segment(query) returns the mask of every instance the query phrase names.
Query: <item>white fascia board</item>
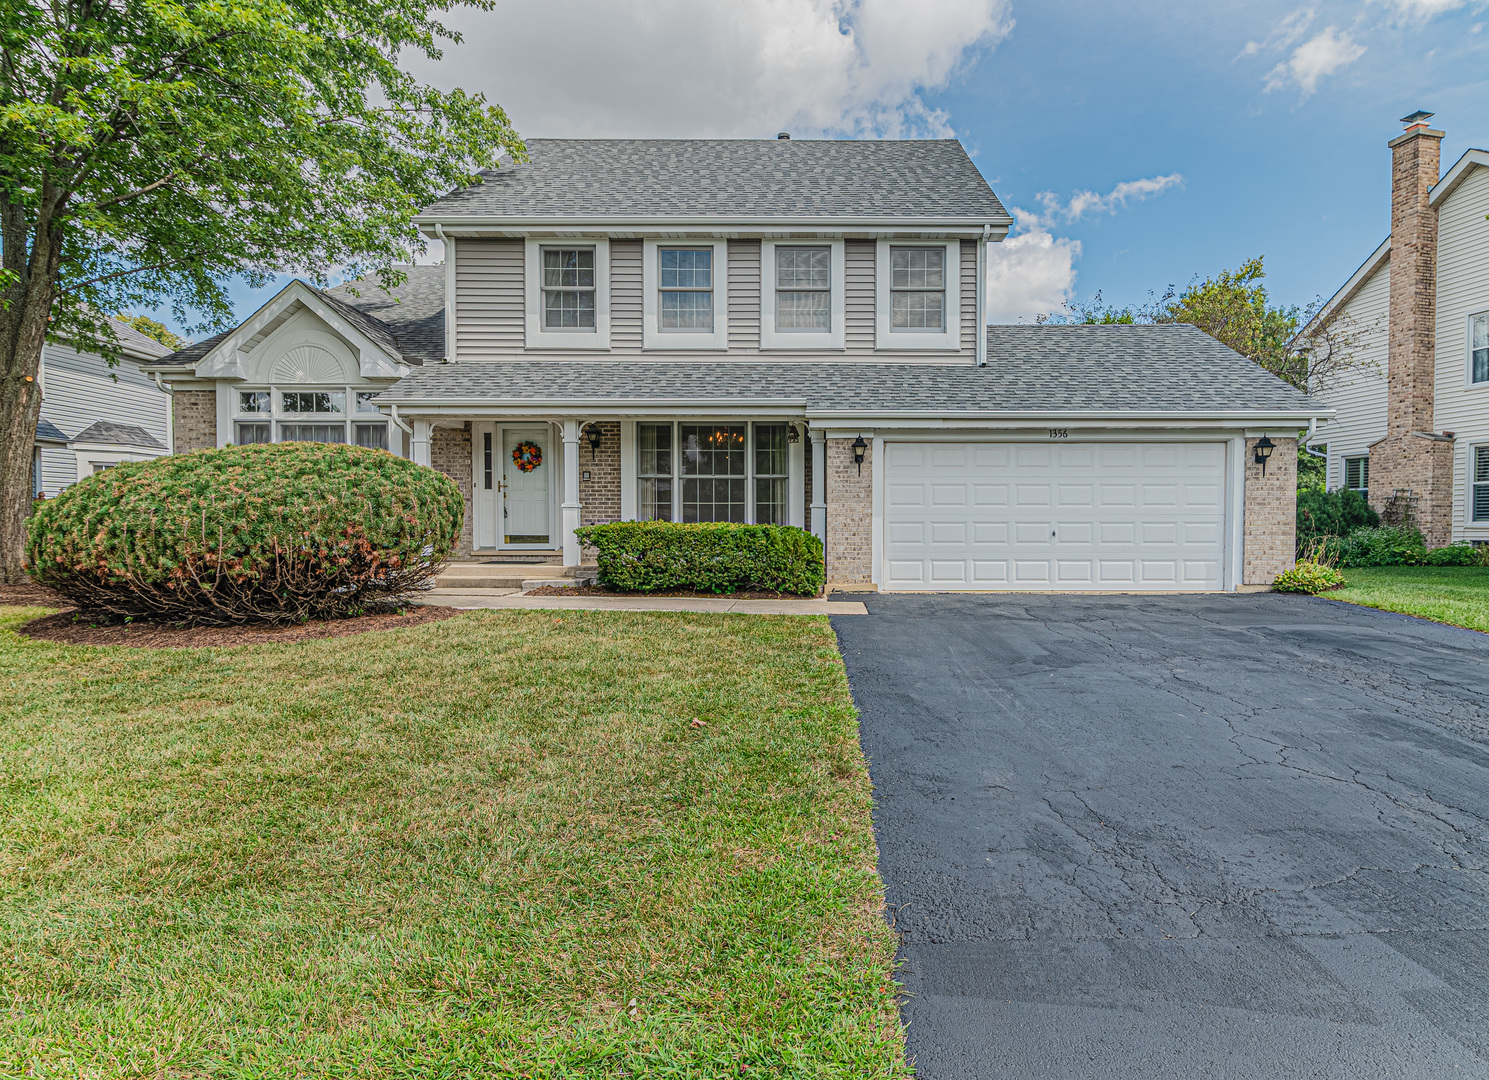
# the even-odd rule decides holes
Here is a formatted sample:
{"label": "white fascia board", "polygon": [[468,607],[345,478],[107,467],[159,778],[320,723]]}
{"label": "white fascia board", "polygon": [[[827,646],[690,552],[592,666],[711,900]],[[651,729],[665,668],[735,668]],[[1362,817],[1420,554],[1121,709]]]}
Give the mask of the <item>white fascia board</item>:
{"label": "white fascia board", "polygon": [[702,401],[685,403],[631,402],[597,405],[592,402],[561,404],[531,402],[512,404],[442,402],[437,404],[411,404],[404,402],[379,402],[398,405],[401,417],[474,417],[571,419],[582,416],[586,421],[602,419],[694,417],[705,416],[711,419],[733,417],[750,418],[777,417],[802,420],[805,412],[801,406],[782,405],[778,403],[744,406],[735,398],[727,402]]}
{"label": "white fascia board", "polygon": [[1309,324],[1299,331],[1297,336],[1304,336],[1331,318],[1342,307],[1357,295],[1380,268],[1389,261],[1391,240],[1389,236],[1382,242],[1320,310]]}
{"label": "white fascia board", "polygon": [[1172,424],[1229,422],[1237,424],[1272,423],[1291,423],[1297,418],[1305,427],[1309,419],[1333,418],[1335,409],[1321,407],[1304,411],[1282,410],[1180,410],[1143,412],[1100,410],[999,411],[897,410],[807,410],[809,419],[835,422],[845,418],[871,423],[902,422],[951,426],[969,422],[1021,422],[1027,424],[1061,423],[1066,421],[1122,423],[1132,421]]}
{"label": "white fascia board", "polygon": [[1429,205],[1437,207],[1450,196],[1476,167],[1489,167],[1489,151],[1478,149],[1468,149],[1429,191]]}
{"label": "white fascia board", "polygon": [[1003,240],[1012,224],[1012,218],[966,217],[939,219],[808,217],[715,217],[695,219],[649,215],[609,215],[586,217],[527,217],[491,214],[455,216],[417,216],[414,220],[426,237],[436,238],[435,226],[467,236],[530,231],[592,235],[616,232],[634,233],[642,232],[678,235],[791,235],[803,231],[833,235],[868,232],[889,235],[944,235],[961,239],[982,238],[984,225],[992,229],[989,239]]}

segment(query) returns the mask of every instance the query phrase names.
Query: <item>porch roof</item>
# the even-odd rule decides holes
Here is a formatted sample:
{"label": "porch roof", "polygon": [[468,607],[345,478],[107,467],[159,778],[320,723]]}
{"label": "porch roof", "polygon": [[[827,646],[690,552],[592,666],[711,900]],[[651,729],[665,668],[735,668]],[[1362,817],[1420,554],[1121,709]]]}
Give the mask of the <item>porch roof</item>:
{"label": "porch roof", "polygon": [[470,361],[432,365],[414,371],[378,396],[378,404],[404,406],[414,412],[432,408],[591,408],[643,410],[664,405],[793,408],[808,416],[923,416],[962,417],[1020,414],[1054,415],[1323,416],[1331,411],[1192,326],[989,326],[989,362],[981,368],[969,362],[896,364],[839,360],[677,359],[622,359]]}

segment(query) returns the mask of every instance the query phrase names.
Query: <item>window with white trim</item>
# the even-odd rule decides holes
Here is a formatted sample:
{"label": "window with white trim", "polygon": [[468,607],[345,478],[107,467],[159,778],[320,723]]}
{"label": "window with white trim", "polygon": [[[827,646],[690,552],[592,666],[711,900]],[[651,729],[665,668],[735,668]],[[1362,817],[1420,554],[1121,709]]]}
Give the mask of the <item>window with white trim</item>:
{"label": "window with white trim", "polygon": [[755,523],[782,525],[788,524],[788,427],[785,423],[754,425],[754,453]]}
{"label": "window with white trim", "polygon": [[636,424],[636,515],[639,520],[788,524],[790,514],[789,425],[783,422],[645,422]]}
{"label": "window with white trim", "polygon": [[[263,389],[236,390],[233,395],[232,437],[235,444],[246,445],[298,441],[353,445],[386,450],[390,449],[390,431],[375,402],[378,392],[349,388],[285,389],[271,386]],[[353,402],[354,414],[347,416],[347,401]]]}
{"label": "window with white trim", "polygon": [[779,333],[822,333],[832,330],[832,272],[831,248],[822,246],[779,246],[775,246],[775,330]]}
{"label": "window with white trim", "polygon": [[1489,382],[1489,312],[1474,315],[1470,319],[1470,382],[1475,383]]}
{"label": "window with white trim", "polygon": [[1368,491],[1369,469],[1369,456],[1352,456],[1343,458],[1344,487],[1358,492],[1364,496]]}
{"label": "window with white trim", "polygon": [[1473,461],[1471,495],[1471,520],[1475,522],[1489,521],[1489,446],[1478,446],[1473,448]]}
{"label": "window with white trim", "polygon": [[658,279],[658,327],[661,332],[710,332],[714,329],[713,306],[713,248],[662,248],[658,249],[659,272]]}
{"label": "window with white trim", "polygon": [[944,332],[946,328],[946,247],[909,247],[893,245],[891,249],[891,332]]}
{"label": "window with white trim", "polygon": [[638,518],[642,520],[673,521],[673,427],[672,423],[652,424],[637,424],[638,451],[637,474]]}
{"label": "window with white trim", "polygon": [[545,246],[541,248],[542,270],[542,305],[544,330],[548,332],[569,332],[592,333],[596,331],[596,253],[594,247],[555,247]]}

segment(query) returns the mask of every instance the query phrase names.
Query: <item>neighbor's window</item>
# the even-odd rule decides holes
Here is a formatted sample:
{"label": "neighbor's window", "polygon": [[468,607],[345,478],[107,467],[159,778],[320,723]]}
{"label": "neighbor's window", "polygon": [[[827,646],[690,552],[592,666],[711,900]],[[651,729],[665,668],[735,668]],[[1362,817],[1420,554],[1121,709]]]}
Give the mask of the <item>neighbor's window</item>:
{"label": "neighbor's window", "polygon": [[1343,458],[1344,476],[1344,487],[1357,491],[1363,495],[1368,491],[1369,460],[1368,456],[1358,456]]}
{"label": "neighbor's window", "polygon": [[595,249],[591,247],[578,248],[542,248],[544,329],[549,330],[593,331],[596,327]]}
{"label": "neighbor's window", "polygon": [[744,522],[746,518],[746,427],[742,425],[711,424],[707,425],[680,424],[679,432],[682,481],[681,504],[683,522]]}
{"label": "neighbor's window", "polygon": [[257,414],[268,414],[271,410],[271,394],[267,391],[241,391],[238,396],[240,413]]}
{"label": "neighbor's window", "polygon": [[1489,382],[1489,313],[1482,313],[1471,317],[1471,381],[1475,383]]}
{"label": "neighbor's window", "polygon": [[674,249],[662,248],[658,250],[660,299],[659,328],[665,331],[713,331],[713,308],[712,249]]}
{"label": "neighbor's window", "polygon": [[1489,446],[1474,447],[1472,498],[1472,521],[1489,521]]}
{"label": "neighbor's window", "polygon": [[659,424],[638,424],[638,519],[643,520],[671,521],[673,517],[673,482],[672,423]]}
{"label": "neighbor's window", "polygon": [[[305,414],[344,413],[346,396],[344,391],[282,392],[282,412],[289,414]],[[344,437],[338,441],[344,441]]]}
{"label": "neighbor's window", "polygon": [[776,330],[822,332],[831,330],[831,248],[825,247],[776,246],[775,250],[776,264]]}
{"label": "neighbor's window", "polygon": [[755,481],[755,523],[781,525],[787,524],[788,508],[787,500],[788,476],[787,424],[756,424],[754,429]]}
{"label": "neighbor's window", "polygon": [[945,247],[892,247],[891,252],[891,328],[896,331],[941,330],[945,330],[945,271],[946,251]]}
{"label": "neighbor's window", "polygon": [[266,444],[272,442],[271,426],[268,422],[250,423],[240,422],[235,424],[235,435],[234,440],[237,445]]}

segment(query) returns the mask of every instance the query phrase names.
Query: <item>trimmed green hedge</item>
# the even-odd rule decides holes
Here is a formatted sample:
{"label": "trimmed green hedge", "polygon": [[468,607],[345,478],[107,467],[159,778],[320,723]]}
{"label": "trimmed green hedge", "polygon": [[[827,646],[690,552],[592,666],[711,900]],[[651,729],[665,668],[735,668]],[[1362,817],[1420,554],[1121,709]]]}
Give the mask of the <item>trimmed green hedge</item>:
{"label": "trimmed green hedge", "polygon": [[338,617],[363,611],[370,603],[395,600],[428,581],[458,543],[464,514],[463,494],[441,473],[382,451],[342,445],[285,443],[231,447],[123,464],[83,480],[37,508],[29,522],[27,558],[34,579],[63,593],[84,609],[124,616],[219,624]]}
{"label": "trimmed green hedge", "polygon": [[643,592],[688,588],[721,594],[754,589],[815,596],[823,589],[825,578],[822,542],[806,530],[794,527],[721,523],[685,524],[662,522],[624,522],[583,527],[576,531],[580,539],[598,550],[599,583],[616,589]]}

